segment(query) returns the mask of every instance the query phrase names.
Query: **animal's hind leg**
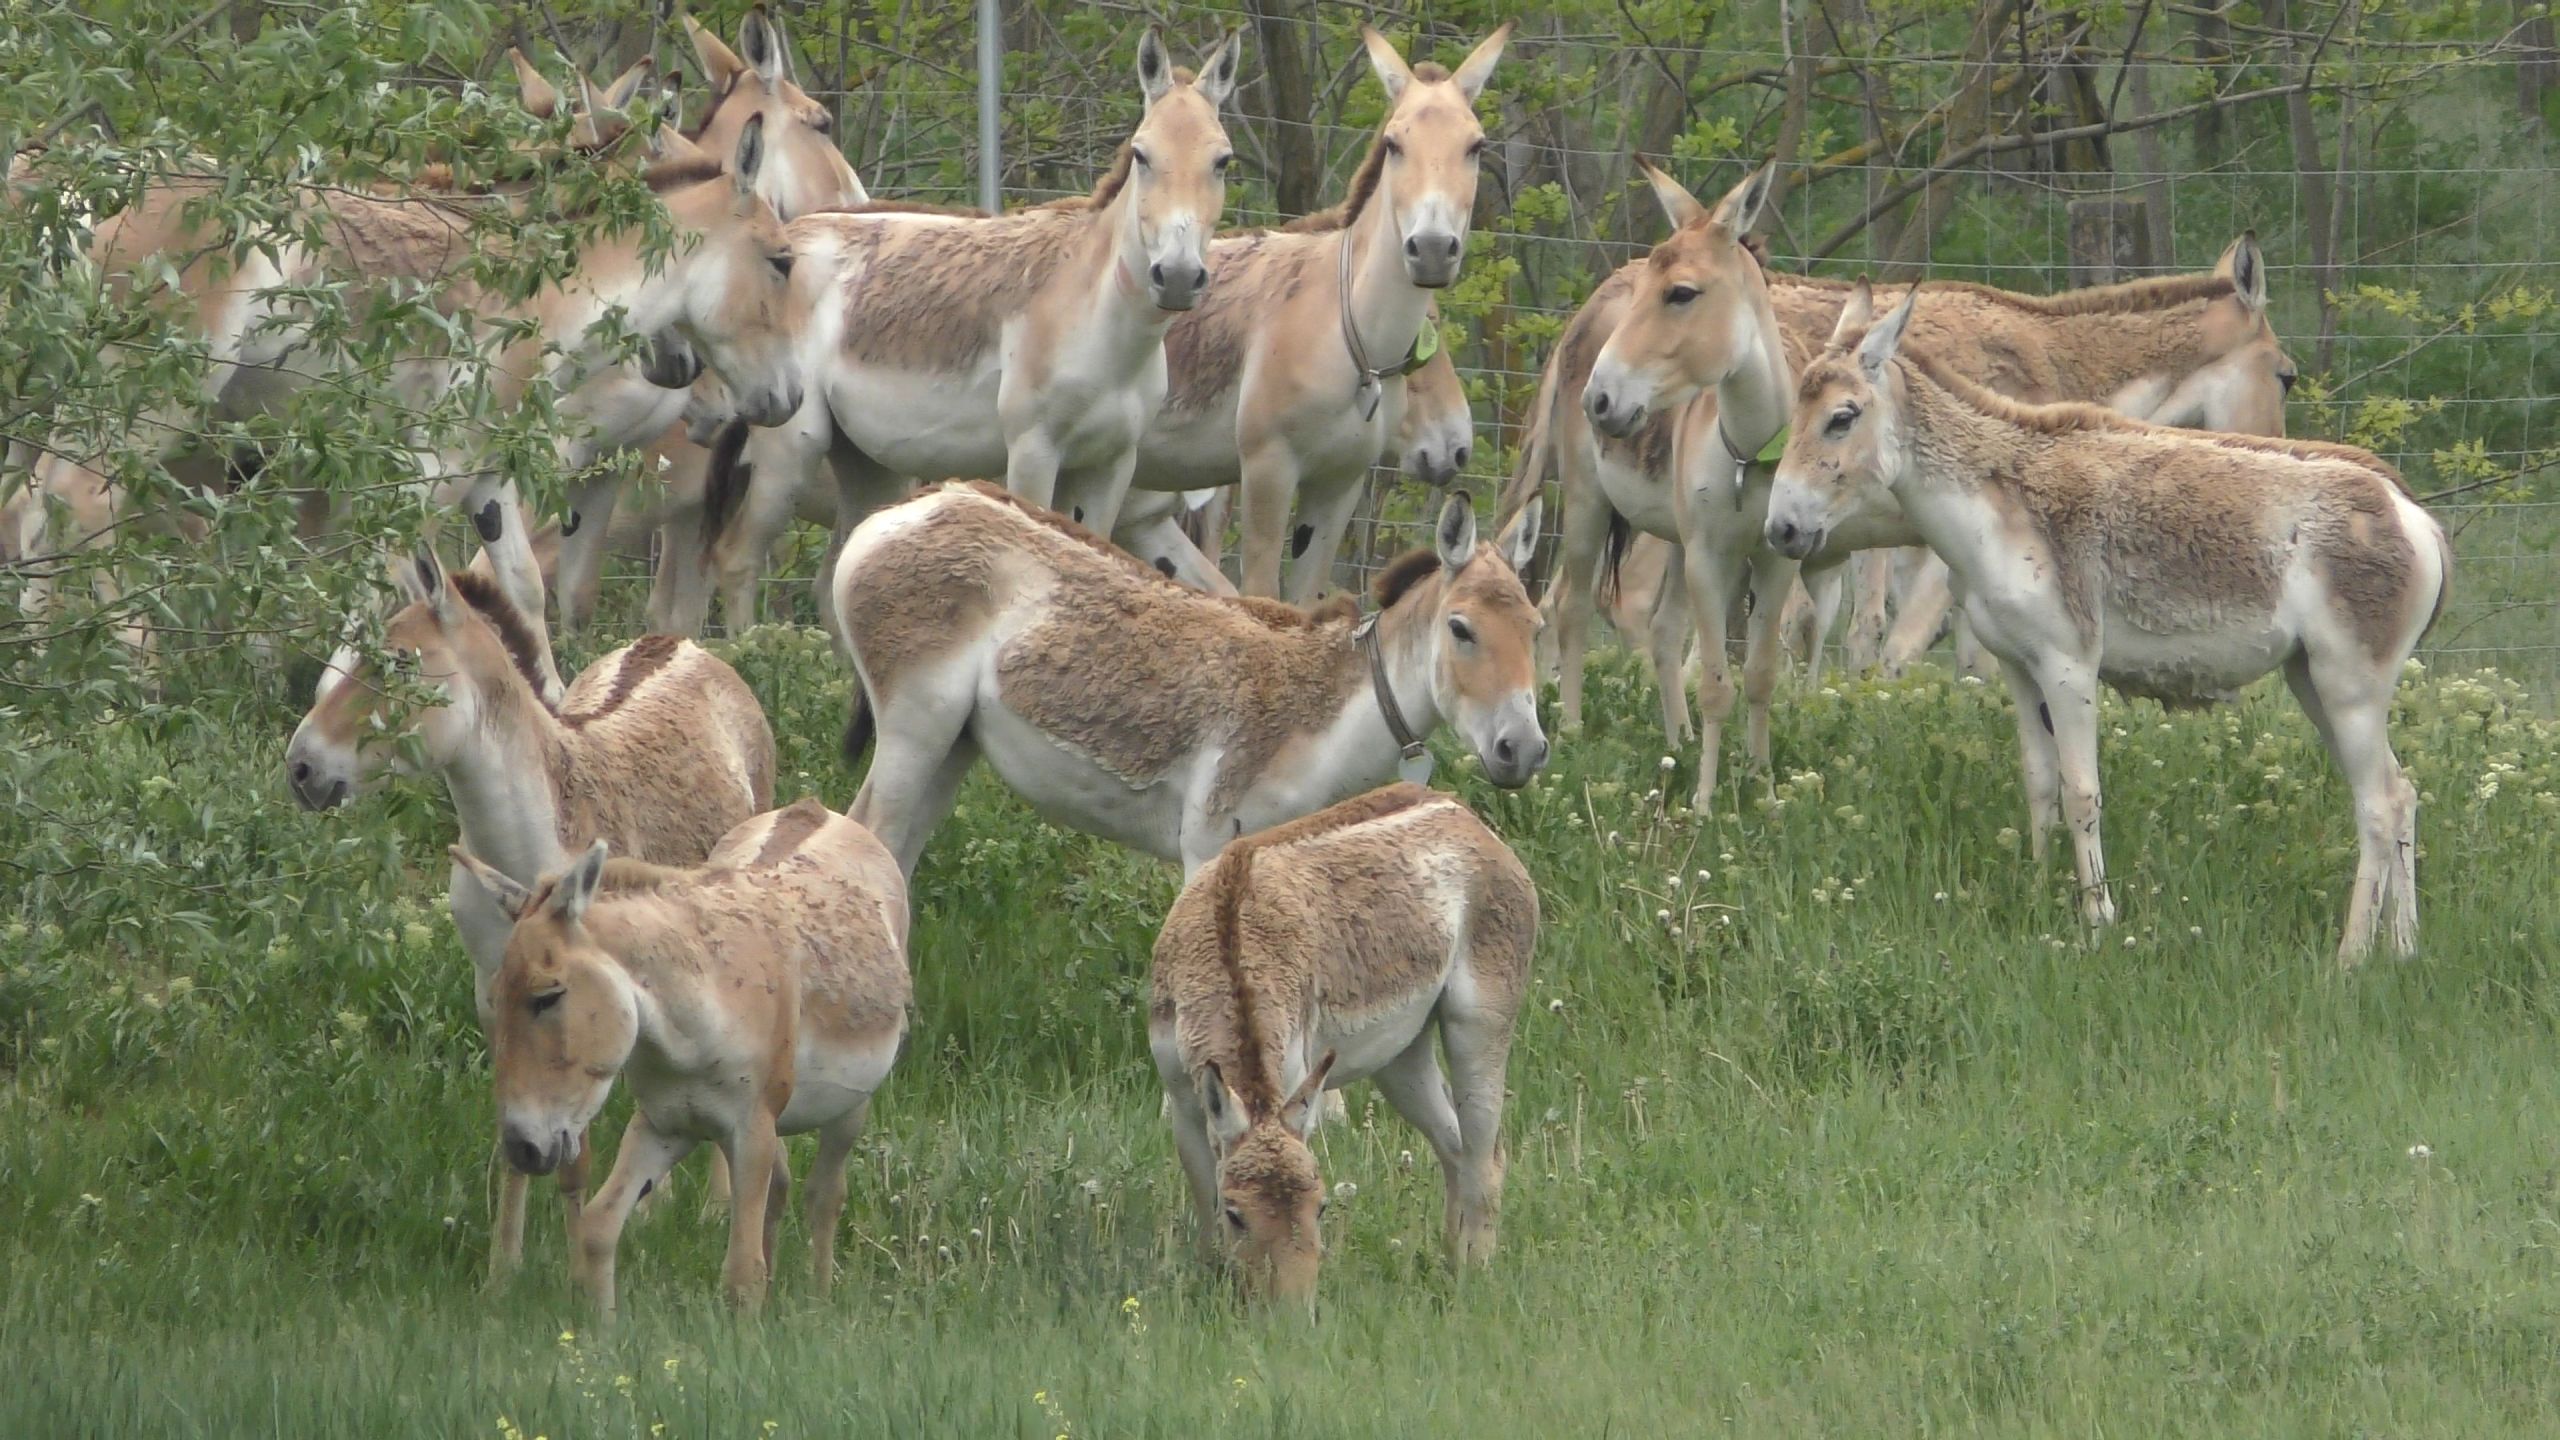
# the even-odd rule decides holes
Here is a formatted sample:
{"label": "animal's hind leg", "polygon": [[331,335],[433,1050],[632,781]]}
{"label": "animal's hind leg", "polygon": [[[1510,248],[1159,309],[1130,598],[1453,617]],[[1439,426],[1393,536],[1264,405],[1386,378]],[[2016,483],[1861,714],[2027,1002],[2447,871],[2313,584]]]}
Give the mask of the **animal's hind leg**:
{"label": "animal's hind leg", "polygon": [[1952,604],[1951,576],[1946,563],[1931,551],[1912,576],[1883,649],[1882,668],[1887,678],[1899,676],[1935,643]]}
{"label": "animal's hind leg", "polygon": [[[1797,592],[1798,565],[1765,552],[1752,560],[1752,607],[1746,642],[1743,688],[1746,707],[1746,754],[1749,764],[1766,774],[1772,767],[1770,728],[1774,691],[1784,651],[1780,631],[1786,619],[1785,601]],[[1838,571],[1830,571],[1835,599]]]}
{"label": "animal's hind leg", "polygon": [[2327,743],[2353,794],[2359,834],[2359,859],[2338,955],[2341,965],[2354,966],[2369,953],[2381,918],[2390,914],[2394,950],[2405,957],[2416,946],[2415,843],[2416,796],[2390,748],[2388,733],[2390,681],[2355,675],[2348,664],[2323,665],[2315,658],[2297,656],[2286,665],[2287,681]]}
{"label": "animal's hind leg", "polygon": [[1665,542],[1668,550],[1661,579],[1647,618],[1646,647],[1653,668],[1662,723],[1669,747],[1675,752],[1691,735],[1691,719],[1687,701],[1685,667],[1693,636],[1683,548]]}
{"label": "animal's hind leg", "polygon": [[847,1195],[849,1157],[863,1130],[867,1116],[869,1096],[856,1101],[845,1115],[820,1130],[816,1155],[807,1180],[806,1215],[813,1247],[813,1278],[817,1294],[823,1299],[831,1293],[835,1272],[836,1232]]}
{"label": "animal's hind leg", "polygon": [[1844,644],[1843,667],[1859,674],[1873,669],[1878,665],[1889,620],[1887,605],[1891,584],[1894,551],[1879,549],[1861,552],[1852,563],[1855,582],[1855,604]]}
{"label": "animal's hind leg", "polygon": [[1800,569],[1803,585],[1801,592],[1810,598],[1811,629],[1801,648],[1809,682],[1820,682],[1825,666],[1825,649],[1839,610],[1845,587],[1845,565],[1835,562],[1818,569]]}
{"label": "animal's hind leg", "polygon": [[1371,1077],[1391,1107],[1425,1136],[1442,1168],[1444,1179],[1444,1236],[1452,1265],[1466,1258],[1465,1224],[1469,1216],[1469,1165],[1462,1124],[1435,1049],[1431,1029],[1426,1027],[1406,1048]]}
{"label": "animal's hind leg", "polygon": [[841,634],[836,618],[834,575],[837,563],[854,530],[872,514],[903,499],[908,487],[905,479],[881,465],[839,433],[831,441],[826,462],[834,480],[836,499],[833,529],[815,576],[816,610],[819,626],[841,646]]}
{"label": "animal's hind leg", "polygon": [[1606,549],[1610,508],[1597,483],[1585,478],[1583,483],[1565,485],[1557,572],[1549,581],[1549,593],[1556,601],[1556,645],[1561,727],[1570,731],[1583,724],[1583,688],[1586,650],[1597,582]]}
{"label": "animal's hind leg", "polygon": [[2093,930],[2114,924],[2118,915],[2107,886],[2102,847],[2102,811],[2098,759],[2098,695],[2095,669],[2075,662],[2060,663],[2057,656],[2037,677],[2045,701],[2038,722],[2050,727],[2060,777],[2063,818],[2071,836],[2082,919]]}
{"label": "animal's hind leg", "polygon": [[1451,1073],[1463,1155],[1452,1255],[1461,1262],[1489,1260],[1496,1249],[1499,1213],[1507,1161],[1500,1131],[1504,1108],[1506,1074],[1515,1018],[1508,1010],[1481,1003],[1473,1009],[1443,1008],[1440,1027]]}
{"label": "animal's hind leg", "polygon": [[886,705],[876,705],[877,742],[871,766],[848,814],[871,831],[897,859],[903,872],[911,877],[923,846],[950,811],[960,785],[978,755],[978,745],[965,733],[973,698],[966,690],[946,698],[917,694],[934,687],[934,676],[913,673],[903,678],[900,696]]}
{"label": "animal's hind leg", "polygon": [[789,1185],[791,1180],[787,1145],[777,1138],[775,1146],[763,1217],[762,1252],[768,1277],[773,1273],[781,1218],[787,1206]]}

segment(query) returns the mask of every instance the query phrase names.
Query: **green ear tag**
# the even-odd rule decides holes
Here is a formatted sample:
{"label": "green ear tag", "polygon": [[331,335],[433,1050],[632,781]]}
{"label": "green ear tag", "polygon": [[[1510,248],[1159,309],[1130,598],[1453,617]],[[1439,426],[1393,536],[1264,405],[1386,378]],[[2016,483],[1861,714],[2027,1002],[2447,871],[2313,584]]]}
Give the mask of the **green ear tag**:
{"label": "green ear tag", "polygon": [[1761,449],[1754,458],[1756,464],[1774,465],[1781,459],[1791,428],[1783,426]]}
{"label": "green ear tag", "polygon": [[1411,351],[1402,366],[1402,373],[1410,375],[1419,369],[1438,353],[1441,344],[1438,324],[1426,316]]}

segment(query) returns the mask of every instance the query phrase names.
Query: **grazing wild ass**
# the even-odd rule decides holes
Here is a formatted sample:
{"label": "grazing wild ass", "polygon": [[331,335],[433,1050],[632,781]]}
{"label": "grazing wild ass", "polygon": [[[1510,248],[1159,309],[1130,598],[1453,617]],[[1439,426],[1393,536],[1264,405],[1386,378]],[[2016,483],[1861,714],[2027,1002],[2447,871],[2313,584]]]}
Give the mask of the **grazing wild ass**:
{"label": "grazing wild ass", "polygon": [[[350,647],[335,655],[285,754],[288,777],[298,801],[315,811],[344,804],[397,758],[399,741],[414,736],[426,764],[442,774],[453,800],[463,846],[523,884],[566,865],[591,841],[607,840],[627,855],[665,863],[698,863],[732,826],[770,807],[775,769],[775,742],[759,704],[734,669],[689,642],[655,636],[606,655],[583,672],[556,709],[541,698],[535,618],[517,609],[497,584],[469,572],[448,576],[428,552],[395,567],[394,580],[406,603],[383,628],[382,647],[404,679],[426,687],[441,702],[390,715],[382,677]],[[510,922],[457,867],[450,888],[450,906],[473,967],[480,1016],[486,1028]],[[490,1273],[501,1278],[520,1264],[525,1195],[522,1176],[510,1171],[502,1187]],[[583,1164],[563,1172],[561,1191],[573,1222],[585,1187]]]}
{"label": "grazing wild ass", "polygon": [[[173,179],[100,226],[92,257],[99,278],[117,287],[133,284],[157,256],[194,256],[175,272],[181,312],[207,348],[202,398],[228,416],[275,409],[335,360],[307,355],[314,341],[294,298],[305,288],[351,278],[365,285],[420,283],[437,288],[439,304],[490,321],[530,322],[529,330],[489,355],[496,402],[513,406],[537,373],[550,373],[569,393],[562,408],[576,414],[584,381],[603,373],[618,393],[621,377],[592,337],[595,324],[617,311],[631,333],[679,335],[723,379],[737,413],[753,423],[773,424],[799,408],[800,384],[792,353],[792,312],[783,302],[793,259],[779,221],[753,191],[762,160],[762,122],[748,121],[728,172],[703,159],[651,165],[644,175],[677,241],[663,256],[649,257],[636,229],[600,234],[575,256],[567,279],[521,302],[479,291],[457,275],[470,252],[472,204],[420,196],[387,198],[341,189],[315,189],[306,197],[331,245],[248,250],[234,266],[226,246],[187,212],[213,181]],[[429,481],[451,480],[464,490],[509,597],[525,614],[540,616],[545,596],[513,485],[470,453],[419,451]],[[110,478],[59,452],[42,459],[35,489],[68,508],[74,528],[65,545],[93,545],[112,531],[122,499]],[[472,377],[470,363],[438,357],[403,367],[400,384],[419,408]],[[178,449],[184,432],[165,415],[142,422],[164,454]],[[561,693],[546,636],[536,631],[545,695]],[[644,440],[667,422],[659,420],[626,443]]]}
{"label": "grazing wild ass", "polygon": [[586,1134],[620,1074],[629,1076],[635,1104],[608,1178],[579,1219],[571,1269],[602,1314],[615,1311],[617,1242],[634,1205],[699,1143],[716,1146],[736,1180],[722,1281],[730,1302],[751,1312],[763,1302],[790,1177],[781,1136],[818,1132],[806,1203],[817,1291],[829,1293],[850,1152],[904,1041],[910,995],[908,903],[903,875],[880,843],[861,827],[807,798],[738,825],[695,867],[610,859],[601,838],[570,868],[529,887],[455,846],[455,865],[513,925],[494,985],[492,1043],[501,1148],[516,1171],[541,1174],[584,1158]]}
{"label": "grazing wild ass", "polygon": [[[839,494],[836,545],[864,515],[904,494],[908,477],[995,476],[1034,503],[1082,514],[1106,534],[1113,523],[1141,435],[1163,400],[1166,378],[1163,335],[1176,314],[1197,304],[1208,274],[1203,253],[1223,211],[1226,171],[1234,155],[1217,113],[1236,85],[1238,38],[1222,40],[1197,76],[1173,66],[1153,29],[1138,53],[1144,115],[1091,195],[990,218],[896,206],[804,217],[789,228],[802,260],[793,302],[809,313],[801,355],[811,381],[807,402],[787,426],[751,437],[747,462],[768,480],[768,503],[787,508],[806,477],[831,464]],[[777,533],[760,522],[724,536],[714,568],[732,577],[761,563],[756,536]]]}
{"label": "grazing wild ass", "polygon": [[[1205,1249],[1228,1261],[1248,1294],[1314,1309],[1326,1193],[1307,1139],[1323,1091],[1370,1077],[1397,1112],[1425,1135],[1444,1170],[1444,1235],[1453,1267],[1492,1259],[1506,1159],[1500,1133],[1508,1049],[1529,976],[1539,919],[1536,889],[1516,856],[1460,801],[1412,784],[1394,784],[1230,844],[1176,899],[1155,945],[1148,1032]],[[1433,1030],[1447,1050],[1455,1089],[1433,1049]]]}
{"label": "grazing wild ass", "polygon": [[860,677],[847,754],[858,755],[877,727],[878,751],[850,813],[883,839],[909,873],[979,755],[1046,818],[1197,870],[1229,840],[1314,811],[1429,757],[1421,742],[1447,718],[1469,742],[1494,783],[1517,788],[1543,767],[1549,751],[1535,713],[1534,614],[1516,576],[1537,516],[1493,545],[1479,545],[1472,509],[1453,495],[1437,524],[1434,545],[1392,561],[1376,583],[1377,615],[1360,621],[1347,599],[1307,612],[1259,598],[1222,599],[1183,588],[1064,519],[983,485],[948,484],[873,516],[848,543],[835,571],[837,640]]}
{"label": "grazing wild ass", "polygon": [[[1922,309],[1919,342],[1959,372],[2011,397],[2040,403],[2073,400],[2111,404],[2143,417],[2280,435],[2284,395],[2295,374],[2266,318],[2265,272],[2255,241],[2245,234],[2232,244],[2209,274],[2155,278],[2037,298],[1960,282],[1928,282],[1922,287],[1944,305]],[[1631,442],[1599,435],[1578,402],[1601,346],[1624,313],[1640,267],[1639,261],[1602,282],[1551,355],[1531,416],[1518,468],[1504,491],[1506,516],[1541,486],[1551,457],[1563,489],[1567,559],[1579,549],[1593,579],[1580,582],[1583,594],[1609,577],[1595,527],[1612,514],[1593,497],[1627,488],[1597,478],[1603,468],[1639,473],[1670,464],[1669,420],[1651,416]],[[1830,334],[1851,294],[1850,283],[1771,271],[1765,275],[1772,308],[1794,354],[1814,354]],[[1870,647],[1883,625],[1882,586],[1870,576],[1851,634],[1858,647]],[[1580,723],[1580,665],[1566,662],[1560,678],[1562,724]],[[1580,654],[1582,619],[1565,619],[1568,608],[1587,614],[1588,603],[1559,605],[1558,654]],[[1913,543],[1907,529],[1880,521],[1856,543],[1872,547]],[[1687,730],[1685,705],[1674,695],[1664,698],[1666,729],[1675,741]],[[1805,566],[1816,574],[1847,559],[1844,537]],[[1914,653],[1933,637],[1938,618],[1905,614],[1921,631]],[[1904,649],[1899,637],[1888,649],[1888,663]],[[1898,299],[1902,286],[1880,292]]]}
{"label": "grazing wild ass", "polygon": [[2444,533],[2385,462],[2350,446],[2165,429],[2089,405],[2025,406],[1992,393],[1903,342],[1916,294],[1881,323],[1861,326],[1854,300],[1830,346],[1804,374],[1765,522],[1770,544],[1794,556],[1815,553],[1835,530],[1895,506],[1956,574],[1979,641],[2000,660],[2016,704],[2036,857],[2057,817],[2069,826],[2084,920],[2112,924],[2100,838],[2098,682],[2175,706],[2210,703],[2279,667],[2353,790],[2361,850],[2339,958],[2349,964],[2364,956],[2387,909],[2396,951],[2411,952],[2417,937],[2416,788],[2402,775],[2387,734],[2397,676],[2448,597],[2452,560]]}
{"label": "grazing wild ass", "polygon": [[1376,31],[1363,30],[1369,58],[1387,91],[1391,106],[1341,205],[1276,230],[1222,237],[1210,247],[1208,296],[1165,337],[1173,384],[1137,455],[1134,484],[1147,489],[1191,490],[1236,482],[1241,486],[1243,590],[1250,595],[1278,597],[1292,501],[1303,500],[1288,598],[1309,604],[1323,589],[1367,472],[1395,429],[1383,382],[1414,354],[1435,291],[1457,280],[1467,240],[1485,134],[1473,108],[1503,51],[1511,27],[1505,23],[1452,72],[1430,62],[1411,67]]}

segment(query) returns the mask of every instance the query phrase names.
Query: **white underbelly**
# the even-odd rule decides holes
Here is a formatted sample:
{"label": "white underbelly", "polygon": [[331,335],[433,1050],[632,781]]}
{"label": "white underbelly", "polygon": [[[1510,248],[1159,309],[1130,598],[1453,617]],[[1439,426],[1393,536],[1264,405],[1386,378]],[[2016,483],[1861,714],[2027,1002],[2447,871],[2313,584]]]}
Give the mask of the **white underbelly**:
{"label": "white underbelly", "polygon": [[1158,412],[1141,440],[1133,484],[1140,489],[1170,491],[1209,488],[1238,482],[1242,472],[1237,446],[1235,413],[1232,406],[1214,406],[1206,410],[1177,416],[1168,410]]}
{"label": "white underbelly", "polygon": [[1033,725],[1001,703],[993,674],[985,675],[970,731],[985,758],[1014,792],[1052,824],[1099,836],[1159,858],[1178,862],[1189,767],[1179,767],[1150,784],[1135,787]]}
{"label": "white underbelly", "polygon": [[2100,672],[2105,681],[2131,693],[2160,697],[2206,699],[2227,697],[2278,667],[2299,643],[2294,629],[2271,616],[2260,624],[2239,624],[2163,635],[2144,630],[2112,612],[2105,617]]}
{"label": "white underbelly", "polygon": [[900,1047],[900,1037],[893,1034],[874,1043],[849,1045],[831,1041],[804,1020],[798,1039],[793,1089],[777,1128],[783,1134],[798,1134],[830,1124],[875,1093],[886,1080]]}
{"label": "white underbelly", "polygon": [[991,362],[966,375],[933,374],[839,362],[828,382],[829,403],[837,425],[856,447],[893,472],[922,478],[998,478],[1005,474],[1007,447],[997,405],[1000,372]]}
{"label": "white underbelly", "polygon": [[1373,1075],[1406,1051],[1424,1034],[1441,996],[1441,983],[1434,981],[1396,1003],[1354,1020],[1329,1009],[1320,1016],[1318,1043],[1309,1055],[1311,1060],[1330,1048],[1336,1052],[1336,1063],[1328,1082],[1332,1089]]}

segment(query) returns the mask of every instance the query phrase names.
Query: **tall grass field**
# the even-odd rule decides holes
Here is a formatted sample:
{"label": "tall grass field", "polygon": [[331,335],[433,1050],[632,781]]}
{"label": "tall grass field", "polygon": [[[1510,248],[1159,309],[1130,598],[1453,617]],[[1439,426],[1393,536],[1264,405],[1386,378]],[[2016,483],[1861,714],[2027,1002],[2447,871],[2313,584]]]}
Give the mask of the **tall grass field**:
{"label": "tall grass field", "polygon": [[[485,1294],[493,1105],[465,958],[442,909],[450,812],[437,782],[404,779],[328,816],[298,812],[279,772],[308,678],[179,672],[162,703],[0,755],[0,880],[0,1436],[724,1437],[883,1436],[2550,1436],[2560,1422],[2560,736],[2545,701],[2494,675],[2412,674],[2394,736],[2422,792],[2422,956],[2342,973],[2333,959],[2356,842],[2347,794],[2280,685],[2202,715],[2109,699],[2104,736],[2107,848],[2124,922],[2092,943],[2075,924],[2067,854],[2031,864],[2006,696],[1943,673],[1782,691],[1773,775],[1731,777],[1716,815],[1688,814],[1689,756],[1669,771],[1643,674],[1602,659],[1589,724],[1525,792],[1494,791],[1444,737],[1440,773],[1522,854],[1545,902],[1538,968],[1510,1071],[1509,1179],[1495,1264],[1452,1276],[1439,1258],[1440,1179],[1426,1146],[1362,1086],[1316,1144],[1334,1199],[1318,1324],[1243,1311],[1201,1266],[1142,1028],[1147,954],[1177,873],[1039,822],[982,770],[917,876],[913,1037],[856,1156],[836,1295],[817,1301],[795,1207],[763,1317],[735,1320],[716,1299],[725,1221],[702,1214],[699,1158],[625,1236],[621,1320],[595,1327],[566,1281],[557,1208],[538,1182],[523,1275]],[[834,757],[847,679],[816,632],[771,626],[721,646],[766,700],[783,747],[780,792],[848,803],[856,780]]]}

